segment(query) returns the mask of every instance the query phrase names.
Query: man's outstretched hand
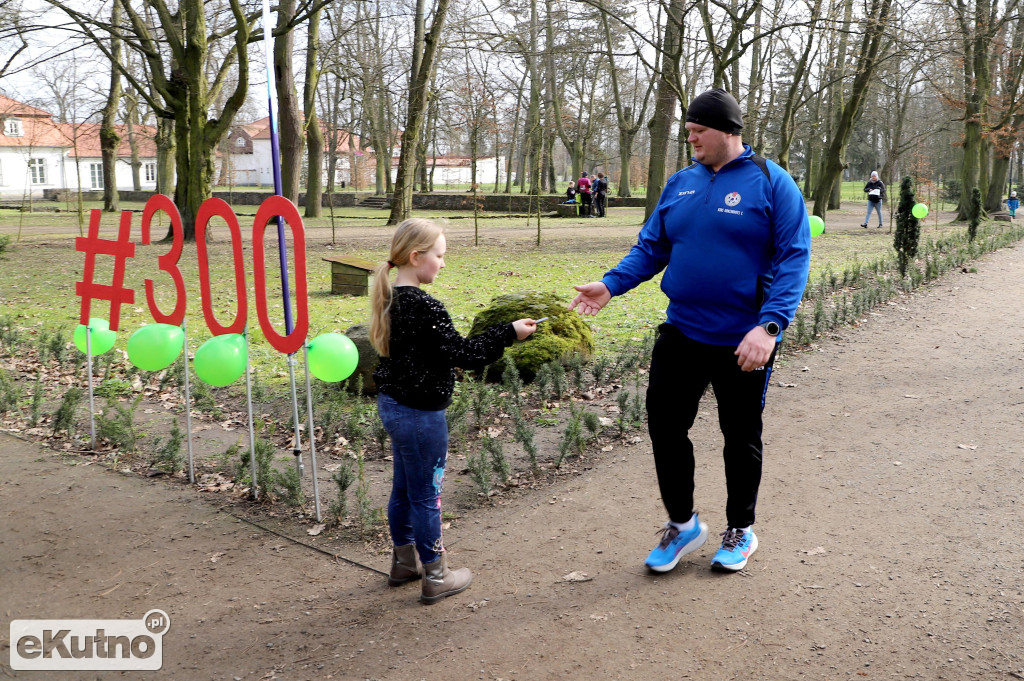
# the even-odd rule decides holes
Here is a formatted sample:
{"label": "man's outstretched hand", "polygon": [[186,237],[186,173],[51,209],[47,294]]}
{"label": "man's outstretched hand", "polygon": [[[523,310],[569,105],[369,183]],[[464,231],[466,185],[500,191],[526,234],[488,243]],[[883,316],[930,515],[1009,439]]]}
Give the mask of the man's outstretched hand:
{"label": "man's outstretched hand", "polygon": [[606,285],[599,281],[573,287],[578,293],[569,305],[569,310],[576,309],[579,314],[584,314],[595,315],[609,302],[612,297]]}

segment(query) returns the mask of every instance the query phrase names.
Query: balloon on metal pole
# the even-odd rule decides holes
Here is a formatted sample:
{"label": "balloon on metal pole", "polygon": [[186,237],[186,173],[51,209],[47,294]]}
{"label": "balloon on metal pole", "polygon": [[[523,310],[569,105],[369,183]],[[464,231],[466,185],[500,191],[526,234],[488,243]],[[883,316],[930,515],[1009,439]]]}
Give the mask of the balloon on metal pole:
{"label": "balloon on metal pole", "polygon": [[[248,429],[250,445],[250,462],[252,482],[252,496],[253,500],[258,500],[257,466],[256,459],[256,449],[253,419],[252,393],[251,376],[251,369],[248,350],[246,353],[246,366],[245,370],[248,423]],[[248,328],[247,324],[243,334],[248,346]]]}
{"label": "balloon on metal pole", "polygon": [[93,366],[92,358],[94,354],[104,354],[112,349],[116,340],[116,332],[109,328],[109,324],[106,319],[88,317],[86,324],[79,324],[73,333],[72,339],[76,347],[86,355],[87,380],[89,399],[90,423],[90,446],[93,451],[96,447],[96,437]]}
{"label": "balloon on metal pole", "polygon": [[191,411],[192,405],[190,393],[189,363],[188,352],[188,340],[186,323],[183,317],[181,325],[183,336],[184,382],[185,400],[186,428],[186,435],[189,477],[190,485],[195,483],[193,446],[192,437]]}
{"label": "balloon on metal pole", "polygon": [[312,478],[316,521],[321,522],[322,518],[318,487],[317,464],[315,442],[315,436],[309,362],[308,342],[303,344],[307,407],[308,427],[308,434],[311,451]]}
{"label": "balloon on metal pole", "polygon": [[[275,194],[283,195],[279,146],[278,122],[276,113],[277,99],[273,73],[272,27],[269,0],[263,0],[264,47],[266,63],[270,140]],[[280,216],[276,216],[281,277],[283,306],[285,321],[286,334],[291,334],[294,328],[288,280],[287,253],[283,221]],[[294,428],[294,438],[293,451],[300,476],[304,473],[301,455],[301,437],[298,414],[298,406],[295,373],[295,353],[288,355],[288,364]]]}
{"label": "balloon on metal pole", "polygon": [[90,421],[90,449],[95,451],[96,447],[96,438],[95,415],[94,400],[93,377],[92,352],[91,332],[90,325],[87,325],[85,334],[86,340],[87,371],[88,377],[88,386]]}
{"label": "balloon on metal pole", "polygon": [[349,378],[358,366],[358,350],[353,342],[345,335],[338,333],[325,333],[304,344],[304,355],[306,375],[307,405],[311,450],[311,459],[314,471],[313,477],[314,493],[316,500],[316,513],[317,521],[321,521],[321,515],[316,473],[315,440],[310,379],[310,374],[326,382],[338,382]]}

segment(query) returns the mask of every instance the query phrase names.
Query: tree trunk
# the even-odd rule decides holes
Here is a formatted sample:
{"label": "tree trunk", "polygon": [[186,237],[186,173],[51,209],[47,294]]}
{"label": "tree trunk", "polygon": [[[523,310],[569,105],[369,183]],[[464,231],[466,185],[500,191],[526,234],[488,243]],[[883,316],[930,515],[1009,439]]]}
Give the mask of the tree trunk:
{"label": "tree trunk", "polygon": [[[747,104],[744,127],[750,137],[749,143],[754,150],[761,150],[763,146],[763,123],[761,119],[760,109],[763,97],[763,80],[764,66],[762,58],[762,40],[760,36],[762,23],[762,7],[760,2],[755,11],[754,17],[752,46],[750,78],[748,87]],[[813,24],[808,32],[813,34]]]}
{"label": "tree trunk", "polygon": [[424,38],[422,55],[417,59],[414,55],[414,63],[417,67],[412,76],[406,125],[402,135],[402,142],[394,193],[388,225],[396,225],[411,216],[415,166],[416,147],[426,109],[428,84],[436,56],[450,0],[437,0],[430,29]]}
{"label": "tree trunk", "polygon": [[630,175],[633,144],[646,112],[655,81],[651,78],[642,99],[640,109],[635,116],[631,108],[625,107],[619,85],[618,67],[615,61],[615,51],[606,11],[602,11],[601,16],[609,66],[609,74],[616,116],[620,170],[616,196],[624,198],[631,196],[631,179]]}
{"label": "tree trunk", "polygon": [[777,155],[777,161],[781,167],[790,172],[790,151],[795,133],[794,120],[804,88],[804,77],[814,42],[815,26],[821,9],[821,0],[816,0],[812,9],[809,29],[805,38],[806,42],[803,50],[794,70],[793,79],[787,92],[787,96],[779,126],[779,151]]}
{"label": "tree trunk", "polygon": [[517,147],[517,141],[519,137],[520,118],[519,114],[525,88],[525,82],[529,75],[528,71],[524,71],[523,78],[519,83],[516,94],[516,106],[513,113],[513,123],[506,159],[506,169],[505,194],[511,194],[514,174],[516,183],[521,181],[521,167],[517,165],[515,173],[513,170],[513,163],[517,163],[522,151]]}
{"label": "tree trunk", "polygon": [[282,183],[281,194],[297,205],[300,186],[304,138],[302,121],[299,112],[299,104],[295,84],[295,75],[293,65],[294,41],[295,32],[288,26],[295,16],[296,0],[279,0],[276,33],[273,46],[274,64],[274,76],[278,98],[278,115],[281,179]]}
{"label": "tree trunk", "polygon": [[[853,0],[841,0],[843,11],[842,25],[838,32],[838,43],[834,57],[829,44],[828,56],[831,61],[831,66],[826,67],[826,77],[831,84],[827,89],[825,95],[826,147],[835,138],[843,113],[846,78],[846,64],[849,38],[852,28]],[[837,160],[842,170],[845,166],[845,144],[842,149],[843,157],[838,159],[829,159],[824,153],[820,161],[821,166],[816,174],[816,179],[828,175],[827,164]],[[822,195],[829,210],[838,207],[832,205],[832,192],[835,180],[825,188]],[[868,11],[872,20],[865,18],[866,31],[873,21],[875,7],[873,5]],[[817,187],[812,198],[817,202],[820,198]]]}
{"label": "tree trunk", "polygon": [[176,190],[176,135],[174,130],[175,124],[173,118],[157,117],[157,129],[155,142],[157,150],[157,175],[156,192],[169,196],[174,195]]}
{"label": "tree trunk", "polygon": [[303,107],[306,129],[306,138],[308,154],[306,196],[304,217],[320,217],[322,213],[324,138],[318,119],[316,107],[316,91],[320,76],[318,61],[319,29],[321,9],[317,8],[310,16],[307,33],[306,63],[304,84]]}
{"label": "tree trunk", "polygon": [[958,2],[956,6],[961,29],[964,34],[964,78],[966,97],[964,124],[963,156],[959,173],[961,186],[961,200],[958,207],[957,220],[968,220],[971,216],[971,190],[978,187],[984,197],[987,189],[983,182],[986,178],[983,167],[984,127],[989,98],[992,86],[989,48],[991,39],[993,5],[991,0],[975,0],[973,16],[968,16],[965,2]]}
{"label": "tree trunk", "polygon": [[[541,128],[541,71],[537,65],[541,26],[536,0],[529,0],[529,50],[526,56],[526,71],[529,75],[529,103],[526,113],[525,142],[523,146],[523,165],[529,180],[529,194],[536,196],[540,193],[541,183],[541,148],[544,138],[544,132]],[[525,191],[527,177],[523,177],[520,185]],[[571,159],[573,150],[568,150]],[[573,173],[575,168],[573,163]]]}
{"label": "tree trunk", "polygon": [[[209,119],[209,84],[205,69],[209,51],[202,3],[190,1],[182,6],[184,46],[177,59],[178,67],[167,90],[173,100],[183,103],[174,109],[174,127],[176,162],[176,182],[174,198],[182,217],[185,241],[195,241],[195,219],[201,205],[211,194],[214,169],[214,152],[229,127],[234,114],[244,102],[248,81],[248,61],[245,48],[248,42],[248,27],[239,5],[232,3],[232,10],[238,24],[235,36],[234,58],[238,59],[236,88],[226,103],[220,119]],[[169,227],[166,239],[172,238],[173,234]]]}
{"label": "tree trunk", "polygon": [[652,118],[649,124],[651,150],[649,163],[645,215],[645,221],[651,216],[657,204],[666,180],[666,168],[669,142],[671,135],[671,126],[679,97],[677,87],[680,52],[680,34],[684,8],[684,0],[670,0],[666,14],[664,37],[664,42],[661,48],[661,71],[655,98],[655,106]]}
{"label": "tree trunk", "polygon": [[137,192],[142,190],[140,171],[142,164],[140,157],[139,146],[137,137],[134,131],[135,119],[137,115],[137,101],[132,98],[132,104],[125,119],[127,136],[128,137],[130,152],[130,162],[133,186],[133,190]]}
{"label": "tree trunk", "polygon": [[[103,193],[104,211],[117,212],[120,208],[116,174],[117,154],[121,139],[116,127],[116,118],[122,91],[120,78],[121,40],[117,32],[111,34],[110,45],[111,68],[110,83],[106,103],[103,109],[100,130],[100,139],[103,175]],[[120,3],[115,1],[112,6],[111,24],[116,27],[121,26],[122,9]]]}

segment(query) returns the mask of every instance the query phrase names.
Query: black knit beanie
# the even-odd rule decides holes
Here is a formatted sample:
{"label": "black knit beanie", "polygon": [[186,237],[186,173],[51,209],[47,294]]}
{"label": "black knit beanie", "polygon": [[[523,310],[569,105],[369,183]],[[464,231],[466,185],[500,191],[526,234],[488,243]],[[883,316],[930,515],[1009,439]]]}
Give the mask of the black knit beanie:
{"label": "black knit beanie", "polygon": [[717,88],[705,91],[692,100],[686,112],[686,122],[690,122],[730,134],[739,134],[743,127],[742,116],[739,105],[735,98],[723,89]]}

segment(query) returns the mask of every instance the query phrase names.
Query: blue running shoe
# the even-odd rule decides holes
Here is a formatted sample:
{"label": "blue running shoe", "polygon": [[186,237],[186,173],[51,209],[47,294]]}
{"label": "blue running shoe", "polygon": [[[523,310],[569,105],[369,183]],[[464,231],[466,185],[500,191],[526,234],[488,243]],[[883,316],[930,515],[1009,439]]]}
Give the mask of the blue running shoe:
{"label": "blue running shoe", "polygon": [[657,572],[668,572],[676,566],[682,556],[697,550],[705,543],[708,533],[708,527],[694,513],[695,526],[690,530],[681,532],[668,522],[661,530],[662,537],[657,547],[652,550],[645,562],[646,566],[651,570]]}
{"label": "blue running shoe", "polygon": [[758,546],[758,541],[753,531],[733,528],[728,528],[722,533],[723,539],[722,546],[716,553],[712,561],[712,569],[729,572],[735,572],[744,568],[748,559],[756,550]]}

